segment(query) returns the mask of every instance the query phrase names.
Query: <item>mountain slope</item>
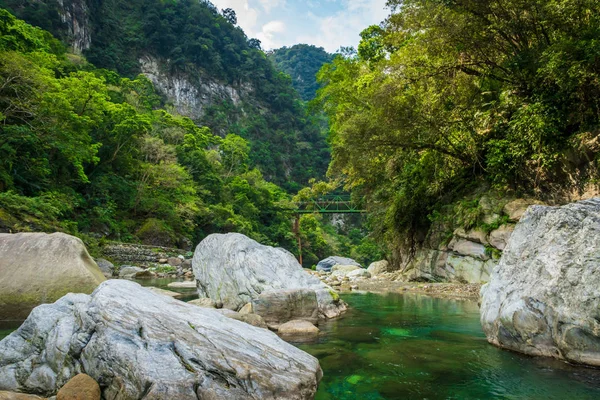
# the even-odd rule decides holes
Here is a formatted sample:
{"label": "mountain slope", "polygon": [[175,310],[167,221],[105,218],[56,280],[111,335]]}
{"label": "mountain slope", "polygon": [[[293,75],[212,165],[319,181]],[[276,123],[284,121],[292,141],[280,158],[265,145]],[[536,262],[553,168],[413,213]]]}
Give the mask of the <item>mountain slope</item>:
{"label": "mountain slope", "polygon": [[235,133],[249,140],[252,146],[251,163],[259,167],[268,179],[283,185],[289,190],[294,190],[311,178],[324,175],[329,159],[329,152],[322,129],[306,112],[288,77],[275,69],[254,41],[248,39],[242,30],[229,22],[210,2],[187,0],[168,2],[157,0],[109,0],[105,1],[91,0],[39,1],[29,0],[0,0],[0,4],[28,22],[46,29],[70,45],[75,54],[80,52],[97,67],[109,69],[131,78],[142,72],[150,79],[163,97],[163,104],[224,136],[228,133]]}
{"label": "mountain slope", "polygon": [[268,57],[277,67],[280,70],[291,76],[293,85],[304,101],[309,101],[315,98],[316,92],[320,86],[316,79],[316,75],[323,65],[332,61],[335,56],[328,53],[322,48],[313,45],[301,44],[290,47],[285,47],[268,52]]}

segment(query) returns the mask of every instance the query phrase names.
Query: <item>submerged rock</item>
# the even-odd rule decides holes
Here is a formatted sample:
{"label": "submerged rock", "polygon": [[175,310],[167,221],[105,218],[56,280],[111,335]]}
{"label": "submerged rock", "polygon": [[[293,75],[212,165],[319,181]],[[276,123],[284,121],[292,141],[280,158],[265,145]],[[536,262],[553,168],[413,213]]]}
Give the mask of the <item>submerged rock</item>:
{"label": "submerged rock", "polygon": [[9,319],[24,319],[34,307],[44,303],[51,303],[70,292],[91,293],[105,278],[102,272],[88,253],[82,241],[76,237],[61,233],[46,234],[42,233],[20,233],[16,234],[0,234],[0,320]]}
{"label": "submerged rock", "polygon": [[318,335],[319,329],[313,324],[305,320],[293,320],[281,325],[278,330],[278,333],[284,336],[309,335]]}
{"label": "submerged rock", "polygon": [[359,263],[352,259],[348,258],[335,256],[331,256],[319,262],[316,267],[316,271],[323,271],[330,272],[334,266],[339,265],[353,265],[359,267],[363,267]]}
{"label": "submerged rock", "polygon": [[310,289],[289,289],[287,290],[276,290],[266,291],[262,293],[252,302],[252,306],[255,313],[262,316],[266,323],[272,325],[277,325],[288,321],[301,319],[316,323],[319,317],[319,311],[317,297],[315,291]]}
{"label": "submerged rock", "polygon": [[210,235],[200,243],[196,249],[193,260],[193,267],[200,297],[208,297],[217,303],[222,303],[224,307],[237,311],[246,304],[258,298],[263,292],[276,290],[303,289],[313,290],[317,298],[318,316],[329,318],[336,317],[345,310],[345,304],[334,295],[332,289],[323,283],[316,277],[306,273],[291,253],[275,248],[262,245],[241,234],[232,233],[224,235],[218,234]]}
{"label": "submerged rock", "polygon": [[558,207],[533,206],[526,211],[510,238],[499,264],[494,270],[489,284],[482,288],[481,311],[481,321],[489,342],[501,347],[533,355],[547,356],[600,367],[600,199],[593,199]]}
{"label": "submerged rock", "polygon": [[0,342],[0,390],[20,391],[48,396],[54,394],[76,374],[85,373],[101,384],[103,397],[117,400],[133,398],[183,400],[199,398],[214,399],[236,398],[303,399],[313,398],[322,374],[317,359],[282,340],[270,331],[228,318],[213,310],[198,307],[154,293],[133,282],[113,279],[102,284],[91,295],[69,294],[53,304],[37,307],[19,329]]}

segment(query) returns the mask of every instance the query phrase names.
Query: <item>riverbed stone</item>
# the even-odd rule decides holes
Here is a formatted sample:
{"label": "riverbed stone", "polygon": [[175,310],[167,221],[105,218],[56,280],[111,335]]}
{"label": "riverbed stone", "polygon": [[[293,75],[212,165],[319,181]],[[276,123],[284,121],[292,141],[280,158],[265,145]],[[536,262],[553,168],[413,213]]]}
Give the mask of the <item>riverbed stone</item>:
{"label": "riverbed stone", "polygon": [[310,399],[314,397],[322,373],[317,359],[282,340],[272,332],[228,318],[213,310],[196,307],[168,297],[155,294],[134,282],[123,280],[110,280],[100,285],[91,295],[68,294],[53,304],[38,306],[19,329],[0,342],[0,390],[16,390],[48,396],[54,394],[73,377],[82,371],[101,384],[103,398],[119,400],[142,398],[149,400],[168,399],[172,400],[237,398]]}
{"label": "riverbed stone", "polygon": [[169,258],[168,258],[167,262],[170,266],[177,267],[182,265],[183,261],[183,260],[177,257],[171,257]]}
{"label": "riverbed stone", "polygon": [[[254,301],[264,292],[276,290],[301,290],[306,289],[316,294],[318,307],[318,316],[325,318],[332,318],[340,315],[346,308],[345,303],[332,294],[332,289],[320,281],[317,277],[307,274],[291,253],[272,247],[263,245],[241,234],[230,233],[228,234],[213,234],[204,239],[196,249],[193,260],[193,268],[199,295],[222,303],[224,307],[237,311],[247,303],[253,302],[256,313],[260,314],[257,310]],[[287,305],[282,312],[282,316],[290,309],[295,307]],[[298,304],[298,308],[305,307]]]}
{"label": "riverbed stone", "polygon": [[250,314],[254,313],[254,311],[252,303],[248,303],[242,307],[239,311],[240,314]]}
{"label": "riverbed stone", "polygon": [[0,400],[46,400],[46,398],[41,397],[34,395],[12,392],[4,391],[0,390]]}
{"label": "riverbed stone", "polygon": [[138,273],[140,273],[144,272],[144,269],[134,266],[124,265],[120,267],[119,272],[119,277],[124,278],[132,278]]}
{"label": "riverbed stone", "polygon": [[334,256],[331,256],[322,260],[317,264],[316,269],[317,271],[321,271],[330,272],[335,265],[354,265],[358,267],[362,267],[359,263],[354,260],[350,258]]}
{"label": "riverbed stone", "polygon": [[372,276],[376,276],[386,272],[390,269],[390,265],[388,261],[386,260],[382,260],[375,262],[371,263],[367,269],[367,270]]}
{"label": "riverbed stone", "polygon": [[167,287],[171,288],[186,289],[195,289],[196,287],[196,282],[192,281],[184,281],[180,282],[172,282],[167,285]]}
{"label": "riverbed stone", "polygon": [[304,320],[293,320],[285,323],[279,326],[278,331],[279,334],[284,335],[294,336],[299,335],[316,335],[319,333],[319,329],[312,323],[308,321]]}
{"label": "riverbed stone", "polygon": [[94,260],[90,257],[83,242],[78,238],[62,233],[18,233],[16,234],[0,234],[0,320],[10,319],[15,320],[26,318],[32,309],[40,304],[53,302],[67,293],[71,292],[90,293],[101,283],[106,279]]}
{"label": "riverbed stone", "polygon": [[183,296],[183,294],[176,292],[163,289],[155,287],[148,287],[146,288],[157,294],[168,296],[174,298],[179,298]]}
{"label": "riverbed stone", "polygon": [[354,265],[336,265],[332,267],[331,272],[331,277],[343,277],[347,276],[350,272],[360,269],[361,269],[361,267]]}
{"label": "riverbed stone", "polygon": [[281,324],[291,320],[306,320],[316,324],[319,317],[319,309],[316,292],[310,289],[282,289],[278,290],[271,290],[263,292],[251,303],[255,313],[263,317],[267,324]]}
{"label": "riverbed stone", "polygon": [[115,268],[114,264],[107,260],[102,258],[99,258],[95,260],[95,261],[101,271],[106,278],[111,278],[113,275]]}
{"label": "riverbed stone", "polygon": [[365,269],[361,268],[352,271],[348,273],[346,277],[350,280],[355,281],[353,280],[367,279],[371,278],[371,274]]}
{"label": "riverbed stone", "polygon": [[57,400],[101,400],[101,392],[98,383],[88,375],[84,374],[78,374],[67,382],[67,384],[60,389],[56,397]]}
{"label": "riverbed stone", "polygon": [[200,299],[195,299],[188,302],[188,304],[191,304],[199,307],[210,308],[215,308],[215,303],[209,298],[198,298]]}
{"label": "riverbed stone", "polygon": [[600,242],[600,199],[596,198],[559,207],[531,206],[523,215],[510,238],[498,266],[494,270],[489,284],[483,287],[481,293],[481,322],[489,342],[497,346],[532,355],[552,357],[582,364],[600,366]]}

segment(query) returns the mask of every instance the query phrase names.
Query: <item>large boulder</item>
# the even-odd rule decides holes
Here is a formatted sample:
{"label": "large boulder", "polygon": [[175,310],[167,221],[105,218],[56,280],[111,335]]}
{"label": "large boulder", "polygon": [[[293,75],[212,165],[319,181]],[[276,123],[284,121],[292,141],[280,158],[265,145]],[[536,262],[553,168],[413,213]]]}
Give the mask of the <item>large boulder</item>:
{"label": "large boulder", "polygon": [[494,270],[489,284],[482,288],[481,311],[481,322],[489,342],[501,347],[533,355],[547,356],[600,367],[600,199],[593,199],[558,207],[532,206],[526,211],[510,238],[499,264]]}
{"label": "large boulder", "polygon": [[352,259],[348,258],[335,256],[332,256],[320,261],[319,262],[316,267],[316,271],[321,271],[330,272],[335,265],[353,265],[359,267],[363,267],[359,263]]}
{"label": "large boulder", "polygon": [[38,306],[18,330],[0,342],[0,390],[20,391],[47,396],[53,395],[74,376],[83,372],[101,384],[103,398],[119,400],[134,399],[158,400],[217,399],[231,398],[306,399],[313,398],[322,373],[317,359],[282,340],[270,331],[228,318],[213,310],[198,307],[154,293],[131,281],[111,280],[100,285],[91,295],[69,294],[53,304]]}
{"label": "large boulder", "polygon": [[196,248],[193,260],[193,268],[200,297],[209,297],[216,303],[222,303],[224,307],[237,311],[246,304],[259,297],[261,293],[268,291],[294,289],[310,289],[316,293],[319,317],[333,318],[345,310],[345,304],[339,300],[331,288],[323,283],[316,277],[306,273],[291,253],[277,248],[262,245],[243,235],[235,233],[213,234],[204,239]]}
{"label": "large boulder", "polygon": [[367,270],[372,276],[376,276],[386,272],[389,272],[390,268],[390,263],[386,260],[382,260],[375,262],[371,263],[367,269]]}
{"label": "large boulder", "polygon": [[106,278],[88,253],[82,241],[76,237],[61,233],[46,234],[42,233],[20,233],[16,234],[0,234],[0,320],[9,319],[25,319],[34,307],[44,303],[52,303],[69,292],[90,293]]}

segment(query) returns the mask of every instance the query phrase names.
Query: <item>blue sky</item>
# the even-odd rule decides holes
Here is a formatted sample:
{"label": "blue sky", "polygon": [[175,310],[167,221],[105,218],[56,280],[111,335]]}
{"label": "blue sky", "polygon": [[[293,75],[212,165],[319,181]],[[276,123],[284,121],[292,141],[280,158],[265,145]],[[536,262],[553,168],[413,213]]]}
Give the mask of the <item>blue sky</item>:
{"label": "blue sky", "polygon": [[255,37],[261,40],[263,49],[267,50],[302,43],[314,44],[331,52],[338,50],[340,46],[357,46],[360,31],[370,25],[379,23],[387,17],[388,11],[385,7],[386,0],[209,0],[220,9],[231,8],[235,10],[238,18],[238,24],[246,33],[250,37]]}

